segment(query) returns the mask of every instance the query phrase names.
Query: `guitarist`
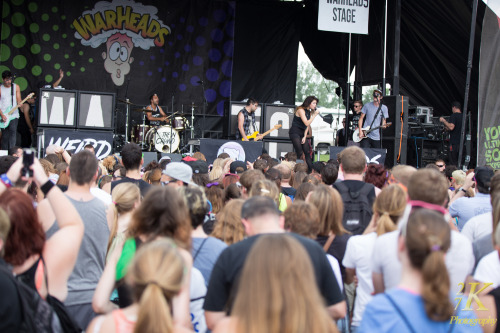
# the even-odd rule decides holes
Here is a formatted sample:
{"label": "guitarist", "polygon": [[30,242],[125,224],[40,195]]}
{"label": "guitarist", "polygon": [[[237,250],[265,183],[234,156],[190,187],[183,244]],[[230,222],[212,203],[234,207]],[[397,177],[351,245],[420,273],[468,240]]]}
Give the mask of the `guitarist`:
{"label": "guitarist", "polygon": [[363,148],[381,148],[381,139],[380,130],[386,127],[386,120],[388,117],[388,110],[386,106],[382,104],[382,98],[383,98],[381,90],[375,89],[373,93],[373,102],[368,103],[364,105],[361,111],[361,115],[358,122],[359,130],[359,135],[360,139],[364,138],[364,134],[362,130],[363,126],[363,122],[366,117],[365,126],[369,125],[371,129],[373,127],[381,126],[381,129],[373,131],[368,134],[367,139],[361,141],[359,145]]}
{"label": "guitarist", "polygon": [[[249,141],[247,136],[253,133],[258,130],[256,124],[255,116],[255,112],[259,106],[257,100],[252,98],[248,98],[246,105],[243,109],[239,111],[238,116],[238,130],[235,135],[236,135],[236,139],[243,139],[243,141]],[[259,135],[257,137],[259,140],[263,137]]]}
{"label": "guitarist", "polygon": [[[0,113],[1,121],[6,122],[7,120],[7,114],[9,110],[9,107],[14,107],[22,102],[22,100],[19,86],[13,83],[12,74],[9,70],[2,73],[2,84],[0,87]],[[16,136],[19,117],[19,108],[14,111],[14,113],[10,116],[14,118],[10,122],[9,126],[2,130],[2,135],[1,150],[7,150],[16,145]]]}

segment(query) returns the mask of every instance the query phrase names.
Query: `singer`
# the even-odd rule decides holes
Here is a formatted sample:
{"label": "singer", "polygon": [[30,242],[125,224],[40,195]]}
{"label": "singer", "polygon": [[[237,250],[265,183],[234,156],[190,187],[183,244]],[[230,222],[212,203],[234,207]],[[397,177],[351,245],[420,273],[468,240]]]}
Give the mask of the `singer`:
{"label": "singer", "polygon": [[159,98],[157,94],[154,94],[150,96],[150,105],[149,105],[145,108],[153,111],[151,112],[146,112],[147,121],[146,123],[147,125],[156,126],[160,126],[162,122],[166,122],[167,124],[169,123],[169,119],[167,117],[165,113],[159,105]]}
{"label": "singer", "polygon": [[312,172],[312,161],[310,153],[310,148],[306,141],[310,125],[319,113],[317,109],[318,98],[314,96],[308,96],[300,106],[296,108],[291,127],[289,131],[289,136],[292,142],[295,151],[300,159],[305,160],[308,166],[309,172]]}
{"label": "singer", "polygon": [[[383,96],[381,90],[375,89],[373,93],[373,101],[364,105],[362,109],[358,124],[359,128],[359,138],[362,139],[366,137],[367,138],[359,143],[362,148],[382,148],[380,130],[387,127],[386,120],[389,116],[387,106],[383,105],[382,100]],[[380,129],[372,131],[366,136],[364,131],[366,131],[371,128],[376,128],[376,127]],[[363,122],[366,116],[365,128],[363,128]]]}

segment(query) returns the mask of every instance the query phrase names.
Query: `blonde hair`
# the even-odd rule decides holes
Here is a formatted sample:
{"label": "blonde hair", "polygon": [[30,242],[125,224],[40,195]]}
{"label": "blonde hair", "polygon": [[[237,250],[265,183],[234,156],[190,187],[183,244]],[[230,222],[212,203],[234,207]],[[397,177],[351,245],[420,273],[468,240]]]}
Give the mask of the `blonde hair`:
{"label": "blonde hair", "polygon": [[266,179],[262,179],[257,181],[251,186],[251,188],[249,194],[250,197],[257,196],[264,196],[272,198],[276,203],[279,207],[279,196],[280,192],[278,187],[275,182]]}
{"label": "blonde hair", "polygon": [[231,158],[224,158],[226,159],[220,158],[216,158],[218,159],[214,160],[212,169],[210,173],[209,174],[209,180],[212,181],[217,180],[221,180],[223,175],[223,170],[225,163]]}
{"label": "blonde hair", "polygon": [[347,232],[342,225],[343,215],[343,202],[339,192],[332,187],[322,184],[316,186],[309,196],[308,202],[317,207],[320,217],[320,228],[319,235],[328,236],[330,232],[336,235],[341,235]]}
{"label": "blonde hair", "polygon": [[232,314],[237,318],[238,332],[243,333],[259,333],[263,332],[274,333],[285,332],[289,333],[308,332],[322,333],[331,332],[337,332],[335,325],[327,312],[325,304],[318,290],[310,257],[302,245],[290,235],[282,234],[260,236],[250,251],[243,268]]}
{"label": "blonde hair", "polygon": [[113,222],[111,226],[110,235],[108,240],[108,244],[107,249],[109,251],[112,243],[117,233],[118,227],[118,219],[119,215],[130,212],[134,209],[136,202],[140,202],[141,195],[139,187],[133,183],[123,183],[116,185],[111,194],[112,198],[112,204],[110,209],[114,210],[113,211]]}
{"label": "blonde hair", "polygon": [[411,265],[422,273],[422,288],[421,295],[424,301],[424,305],[427,316],[432,320],[439,321],[448,321],[454,312],[454,305],[449,301],[450,281],[444,258],[445,253],[449,249],[451,241],[451,233],[450,228],[443,215],[428,209],[417,209],[410,215],[405,232],[405,240],[406,248]]}
{"label": "blonde hair", "polygon": [[241,220],[241,209],[243,205],[244,201],[243,199],[233,199],[228,202],[224,207],[216,216],[216,221],[213,232],[212,231],[211,236],[219,239],[229,245],[233,244],[240,241],[244,239],[245,235],[245,230]]}
{"label": "blonde hair", "polygon": [[144,332],[155,333],[173,332],[174,325],[172,315],[172,298],[179,293],[183,284],[185,267],[184,262],[173,241],[163,238],[143,245],[137,252],[129,268],[125,279],[128,285],[131,287],[134,300],[139,306],[136,323],[134,329],[134,333]]}
{"label": "blonde hair", "polygon": [[373,205],[372,211],[378,215],[376,230],[377,236],[396,230],[398,221],[403,214],[407,203],[405,191],[398,184],[393,184],[383,189],[379,195],[377,196]]}

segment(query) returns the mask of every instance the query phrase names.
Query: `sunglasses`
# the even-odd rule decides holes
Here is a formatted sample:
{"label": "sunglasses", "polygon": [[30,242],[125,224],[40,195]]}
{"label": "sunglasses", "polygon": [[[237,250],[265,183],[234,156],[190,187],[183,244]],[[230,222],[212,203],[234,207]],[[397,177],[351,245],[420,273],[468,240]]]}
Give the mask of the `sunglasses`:
{"label": "sunglasses", "polygon": [[442,165],[436,164],[437,167],[442,168],[440,167],[445,167],[445,165]]}

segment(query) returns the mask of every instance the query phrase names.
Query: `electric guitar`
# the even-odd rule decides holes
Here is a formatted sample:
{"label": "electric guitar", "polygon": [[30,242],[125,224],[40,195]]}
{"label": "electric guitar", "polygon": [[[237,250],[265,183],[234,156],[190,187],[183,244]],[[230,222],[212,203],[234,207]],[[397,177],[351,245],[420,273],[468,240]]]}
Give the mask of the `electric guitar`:
{"label": "electric guitar", "polygon": [[[261,136],[263,137],[267,135],[273,131],[278,129],[282,127],[282,125],[280,124],[276,125],[274,127],[260,135],[258,131],[256,131],[249,136],[247,136],[248,140],[254,139],[252,140],[257,141],[261,139],[262,138],[257,138],[257,136]],[[243,138],[242,141],[244,141]]]}
{"label": "electric guitar", "polygon": [[372,128],[369,127],[371,126],[367,126],[363,128],[362,129],[364,136],[365,137],[361,138],[359,136],[359,130],[354,131],[353,136],[353,141],[355,142],[359,142],[366,138],[369,133],[376,130],[380,128],[384,128],[384,129],[392,125],[392,123],[390,122],[385,125],[384,125]]}
{"label": "electric guitar", "polygon": [[8,127],[12,119],[14,119],[15,118],[11,115],[20,107],[18,106],[23,104],[34,95],[34,93],[30,93],[19,105],[14,106],[15,107],[9,106],[6,110],[2,110],[7,119],[4,123],[0,117],[0,129],[4,129]]}

